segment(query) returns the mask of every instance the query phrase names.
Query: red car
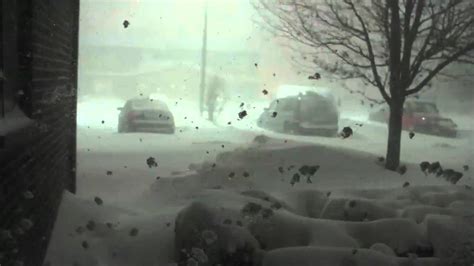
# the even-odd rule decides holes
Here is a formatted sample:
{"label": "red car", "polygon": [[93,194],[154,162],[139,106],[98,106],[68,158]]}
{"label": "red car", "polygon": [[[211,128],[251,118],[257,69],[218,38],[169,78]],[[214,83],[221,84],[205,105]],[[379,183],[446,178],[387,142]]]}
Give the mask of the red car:
{"label": "red car", "polygon": [[[402,119],[402,127],[404,130],[408,130],[416,132],[453,137],[457,137],[457,126],[452,119],[448,118],[442,116],[434,102],[416,100],[406,100],[404,107],[404,113]],[[387,106],[384,106],[369,115],[369,120],[387,123],[389,116],[389,110]]]}

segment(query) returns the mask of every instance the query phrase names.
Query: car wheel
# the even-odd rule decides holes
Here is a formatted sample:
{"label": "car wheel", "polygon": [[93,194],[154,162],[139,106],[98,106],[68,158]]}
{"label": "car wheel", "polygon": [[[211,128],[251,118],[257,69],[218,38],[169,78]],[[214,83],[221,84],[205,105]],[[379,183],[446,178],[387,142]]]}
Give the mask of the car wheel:
{"label": "car wheel", "polygon": [[457,131],[451,131],[453,132],[449,132],[448,135],[447,133],[448,137],[453,138],[457,138],[458,136]]}
{"label": "car wheel", "polygon": [[324,132],[324,136],[329,137],[334,137],[338,134],[338,130],[336,129],[330,129]]}

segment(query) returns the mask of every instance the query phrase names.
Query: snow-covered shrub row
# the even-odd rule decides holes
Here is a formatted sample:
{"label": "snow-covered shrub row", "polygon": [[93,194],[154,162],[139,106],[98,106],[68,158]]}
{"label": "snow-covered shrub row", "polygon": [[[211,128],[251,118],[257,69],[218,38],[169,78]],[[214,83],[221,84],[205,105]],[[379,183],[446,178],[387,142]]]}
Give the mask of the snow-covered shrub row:
{"label": "snow-covered shrub row", "polygon": [[[451,265],[445,263],[459,263],[454,265],[471,265],[473,259],[474,225],[468,218],[473,215],[474,194],[466,187],[414,187],[388,191],[369,190],[328,192],[307,190],[291,192],[279,198],[260,191],[249,191],[239,194],[215,190],[211,190],[201,194],[194,202],[180,212],[176,220],[175,254],[181,263],[196,259],[192,254],[192,249],[196,248],[206,253],[206,261],[201,260],[198,265],[393,265]],[[210,243],[203,236],[204,232],[213,232],[216,240]],[[317,261],[323,264],[310,264]]]}

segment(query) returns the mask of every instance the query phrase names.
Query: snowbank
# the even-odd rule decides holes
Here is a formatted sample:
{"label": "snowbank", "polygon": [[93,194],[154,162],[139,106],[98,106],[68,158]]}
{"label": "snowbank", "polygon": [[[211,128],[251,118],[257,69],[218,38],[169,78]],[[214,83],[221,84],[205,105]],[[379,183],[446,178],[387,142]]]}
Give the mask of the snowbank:
{"label": "snowbank", "polygon": [[[468,222],[460,215],[429,215],[419,224],[411,217],[391,217],[385,218],[379,214],[379,219],[372,221],[348,221],[344,219],[332,220],[307,217],[293,212],[293,208],[301,210],[302,206],[294,206],[283,198],[278,199],[286,204],[276,205],[263,193],[252,192],[239,195],[217,190],[208,190],[195,197],[194,201],[180,212],[176,221],[176,255],[184,261],[194,258],[190,251],[194,248],[203,251],[207,259],[201,265],[244,263],[239,265],[257,265],[263,256],[263,265],[347,265],[342,263],[360,263],[356,265],[445,265],[445,261],[462,263],[473,262],[471,247],[473,224]],[[425,194],[441,190],[436,187],[413,188],[409,193]],[[383,191],[375,190],[358,190],[353,194],[375,194],[382,195]],[[217,242],[208,243],[202,234],[211,231]],[[391,191],[391,196],[398,195],[402,198],[407,194],[403,188]],[[400,210],[424,201],[413,198],[412,203],[400,204]],[[461,195],[467,188],[442,187],[446,191],[455,191]],[[348,196],[349,189],[345,191],[335,191],[335,199]],[[305,192],[300,196],[311,195]],[[344,205],[339,212],[344,212]],[[469,201],[474,203],[474,197]],[[310,196],[308,201],[315,198]],[[348,201],[355,200],[349,197]]]}
{"label": "snowbank", "polygon": [[76,265],[99,266],[166,265],[174,260],[173,254],[174,250],[173,245],[174,234],[173,229],[173,222],[178,209],[171,208],[158,210],[154,213],[145,213],[132,206],[125,207],[118,207],[111,205],[106,201],[99,205],[92,198],[86,199],[75,196],[65,192],[58,216],[45,261],[46,265],[55,266]]}
{"label": "snowbank", "polygon": [[[244,265],[355,265],[445,265],[444,260],[470,259],[469,239],[460,232],[473,224],[467,218],[473,215],[474,198],[471,179],[463,179],[456,185],[449,185],[442,179],[424,175],[417,164],[407,164],[408,171],[403,175],[385,170],[370,153],[358,152],[341,148],[260,136],[257,140],[233,150],[227,150],[209,158],[197,155],[201,161],[207,158],[205,163],[189,165],[188,170],[151,179],[153,184],[137,199],[120,203],[104,201],[103,205],[97,205],[92,196],[82,197],[65,194],[47,257],[52,266],[73,265],[74,261],[82,265],[112,265],[116,266],[143,265],[168,265],[178,258],[201,265],[212,265],[215,261],[227,266],[238,261]],[[135,160],[134,173],[152,175],[157,169],[136,170],[146,167],[143,158],[136,158],[139,148],[151,153],[160,147],[152,145],[159,140],[154,137],[150,142],[134,148],[130,156]],[[129,179],[129,188],[116,192],[129,194],[141,177],[123,176]],[[173,149],[174,153],[189,151],[193,146],[190,142]],[[119,146],[106,144],[112,155]],[[319,166],[314,174],[307,176],[313,166]],[[166,160],[158,158],[160,165],[166,165]],[[122,173],[114,170],[113,178]],[[171,136],[164,141],[173,141]],[[300,175],[297,182],[294,174]],[[435,234],[442,231],[442,237]]]}

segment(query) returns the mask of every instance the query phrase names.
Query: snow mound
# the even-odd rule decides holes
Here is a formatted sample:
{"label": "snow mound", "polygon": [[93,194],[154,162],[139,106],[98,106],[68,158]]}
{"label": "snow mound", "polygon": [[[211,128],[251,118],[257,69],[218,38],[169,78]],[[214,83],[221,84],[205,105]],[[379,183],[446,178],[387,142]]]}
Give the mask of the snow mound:
{"label": "snow mound", "polygon": [[157,265],[166,265],[173,262],[173,242],[174,238],[173,223],[178,209],[169,208],[158,213],[144,213],[136,211],[134,207],[124,208],[111,205],[106,201],[99,205],[92,199],[84,199],[65,192],[59,211],[58,217],[45,260],[45,265],[55,266],[72,265],[104,266]]}
{"label": "snow mound", "polygon": [[[260,191],[246,191],[239,194],[226,191],[210,190],[203,192],[189,205],[180,212],[176,221],[176,250],[177,258],[180,262],[189,258],[192,248],[203,250],[210,262],[226,265],[237,263],[241,265],[256,265],[263,258],[263,265],[317,265],[343,265],[440,265],[445,259],[470,261],[472,253],[471,246],[473,238],[460,234],[467,223],[450,223],[443,220],[458,221],[465,214],[466,209],[450,210],[433,205],[420,205],[424,194],[433,194],[435,190],[440,195],[457,195],[459,199],[466,197],[461,188],[453,187],[440,188],[436,187],[413,188],[408,194],[404,189],[394,190],[388,195],[376,190],[346,190],[334,191],[333,202],[342,201],[334,206],[334,214],[337,205],[342,215],[359,204],[361,209],[373,211],[371,222],[365,217],[352,218],[351,214],[328,219],[314,218],[322,215],[326,208],[327,194],[320,191],[303,190],[276,196]],[[201,234],[210,229],[219,241],[211,246],[203,240]],[[422,208],[423,218],[409,216],[410,211],[417,208]],[[422,199],[403,200],[407,195],[416,192]],[[389,204],[390,198],[399,198],[400,202]],[[380,195],[381,203],[376,203],[375,195]],[[360,195],[365,195],[371,198],[361,200]],[[441,232],[447,235],[439,236],[434,232]],[[445,215],[437,215],[442,208]],[[442,239],[453,239],[446,244]]]}
{"label": "snow mound", "polygon": [[398,258],[391,256],[385,255],[374,250],[366,249],[335,248],[329,247],[291,247],[287,248],[273,250],[267,253],[263,261],[263,266],[298,266],[302,265],[315,266],[350,266],[354,265],[361,266],[372,266],[376,265],[391,266],[411,265],[414,266],[441,266],[439,259],[433,258],[420,258],[416,259],[406,258]]}

